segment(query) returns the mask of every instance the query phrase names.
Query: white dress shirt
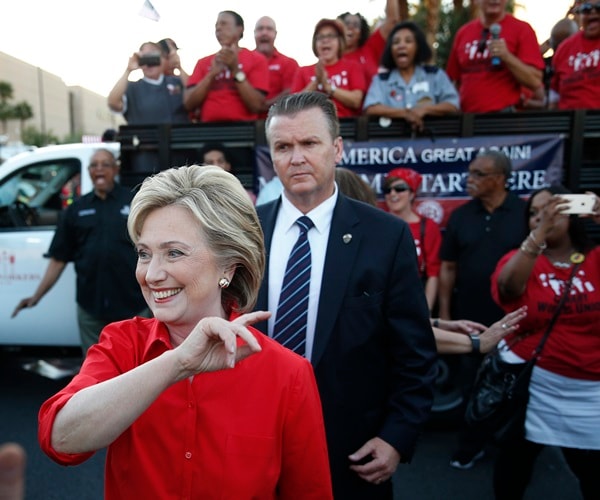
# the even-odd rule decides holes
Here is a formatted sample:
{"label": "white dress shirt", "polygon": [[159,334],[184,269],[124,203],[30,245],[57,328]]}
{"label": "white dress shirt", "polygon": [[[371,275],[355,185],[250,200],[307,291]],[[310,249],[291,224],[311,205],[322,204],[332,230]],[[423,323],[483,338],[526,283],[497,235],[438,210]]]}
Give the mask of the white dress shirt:
{"label": "white dress shirt", "polygon": [[315,225],[308,233],[308,239],[311,249],[311,273],[308,310],[305,356],[310,361],[312,352],[324,264],[333,213],[338,194],[338,189],[335,185],[334,193],[328,199],[306,214],[301,213],[282,193],[282,199],[275,223],[271,244],[269,262],[268,303],[268,309],[273,313],[268,322],[268,335],[272,337],[277,308],[286,266],[291,251],[300,233],[300,227],[294,222],[303,215],[308,216]]}

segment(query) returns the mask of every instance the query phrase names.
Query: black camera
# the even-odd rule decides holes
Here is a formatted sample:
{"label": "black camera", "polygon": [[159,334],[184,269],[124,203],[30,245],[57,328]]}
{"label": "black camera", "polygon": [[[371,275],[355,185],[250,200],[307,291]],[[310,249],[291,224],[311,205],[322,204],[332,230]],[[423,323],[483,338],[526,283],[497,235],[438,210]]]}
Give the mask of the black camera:
{"label": "black camera", "polygon": [[161,58],[160,54],[146,54],[138,57],[138,62],[139,66],[160,66],[161,64]]}

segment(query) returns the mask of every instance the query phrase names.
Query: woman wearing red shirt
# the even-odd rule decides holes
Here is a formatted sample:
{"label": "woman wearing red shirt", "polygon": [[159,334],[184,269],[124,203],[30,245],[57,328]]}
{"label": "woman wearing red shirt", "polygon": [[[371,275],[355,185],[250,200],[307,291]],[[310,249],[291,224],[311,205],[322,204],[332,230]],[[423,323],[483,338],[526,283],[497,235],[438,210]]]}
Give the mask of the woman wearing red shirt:
{"label": "woman wearing red shirt", "polygon": [[136,318],[108,325],[103,331],[98,344],[91,347],[78,375],[64,389],[43,404],[39,417],[39,439],[43,450],[60,465],[79,465],[97,450],[108,446],[105,471],[105,499],[162,499],[173,498],[204,499],[332,499],[326,443],[319,395],[310,363],[247,325],[269,318],[269,312],[251,312],[257,296],[265,261],[262,232],[251,202],[238,179],[216,166],[194,166],[165,170],[145,181],[132,203],[127,226],[138,256],[136,276],[154,319]]}
{"label": "woman wearing red shirt", "polygon": [[417,252],[418,264],[425,286],[425,295],[431,312],[437,298],[439,274],[441,263],[439,257],[439,251],[441,243],[441,234],[439,226],[431,219],[421,216],[414,210],[413,206],[422,178],[416,171],[406,168],[396,168],[387,173],[383,186],[383,191],[388,211],[408,223],[415,242]]}
{"label": "woman wearing red shirt", "polygon": [[331,19],[322,19],[317,24],[314,31],[312,45],[314,54],[319,60],[316,64],[300,67],[297,71],[291,89],[292,93],[304,91],[319,91],[328,95],[335,104],[339,118],[359,116],[361,112],[362,101],[368,87],[363,70],[360,64],[352,60],[342,59],[345,43],[345,33],[343,25],[339,21]]}
{"label": "woman wearing red shirt", "polygon": [[[509,336],[501,355],[506,362],[516,363],[530,359],[549,323],[562,296],[575,264],[580,264],[571,280],[572,286],[533,371],[530,383],[524,436],[502,446],[497,459],[494,476],[496,499],[521,499],[530,480],[535,459],[545,445],[560,447],[567,463],[577,478],[584,499],[597,499],[600,488],[600,333],[600,249],[587,236],[582,222],[576,215],[564,215],[565,201],[559,196],[568,192],[560,186],[552,186],[533,193],[528,202],[526,215],[531,232],[518,250],[511,251],[500,260],[492,277],[492,294],[497,303],[507,311],[526,305],[529,315],[521,322],[521,331],[529,334],[520,339]],[[596,223],[600,223],[600,201],[596,195],[593,216]]]}

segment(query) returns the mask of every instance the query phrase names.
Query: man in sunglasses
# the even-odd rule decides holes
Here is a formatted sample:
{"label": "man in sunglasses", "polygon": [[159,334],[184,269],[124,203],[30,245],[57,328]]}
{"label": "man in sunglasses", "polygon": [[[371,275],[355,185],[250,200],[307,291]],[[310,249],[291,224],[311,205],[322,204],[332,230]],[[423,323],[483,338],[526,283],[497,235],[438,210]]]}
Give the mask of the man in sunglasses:
{"label": "man in sunglasses", "polygon": [[[454,210],[449,219],[443,238],[440,252],[441,266],[439,281],[439,317],[446,320],[465,318],[490,326],[504,315],[491,297],[490,278],[499,259],[510,250],[518,247],[526,235],[525,218],[525,202],[507,189],[512,172],[511,160],[499,151],[488,151],[478,155],[469,165],[466,177],[466,191],[473,199]],[[459,448],[452,457],[450,464],[453,468],[470,469],[478,459],[483,457],[484,440],[465,426],[459,435]],[[464,388],[465,401],[482,357],[474,355],[462,359],[463,379],[468,382]]]}
{"label": "man in sunglasses", "polygon": [[580,4],[577,8],[581,30],[564,41],[557,50],[553,58],[554,75],[551,84],[550,102],[552,107],[562,109],[600,109],[600,0],[590,0]]}
{"label": "man in sunglasses", "polygon": [[544,65],[535,33],[529,24],[514,17],[505,11],[508,0],[479,0],[480,14],[478,18],[463,25],[458,31],[455,37],[446,69],[448,75],[458,88],[462,112],[475,113],[510,111],[520,104],[522,87],[535,91],[542,85],[542,74]]}

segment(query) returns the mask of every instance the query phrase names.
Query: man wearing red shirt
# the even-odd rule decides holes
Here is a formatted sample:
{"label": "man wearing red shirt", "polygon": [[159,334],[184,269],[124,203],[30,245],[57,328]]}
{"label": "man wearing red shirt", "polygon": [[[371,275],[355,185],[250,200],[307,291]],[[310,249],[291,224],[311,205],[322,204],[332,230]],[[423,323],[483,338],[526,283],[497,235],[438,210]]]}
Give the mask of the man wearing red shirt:
{"label": "man wearing red shirt", "polygon": [[268,63],[269,77],[269,91],[266,98],[265,104],[260,117],[265,119],[269,106],[280,96],[289,93],[295,73],[299,66],[296,60],[282,54],[275,48],[274,43],[277,33],[275,22],[273,19],[267,16],[263,16],[257,22],[255,26],[254,33],[256,48],[254,52],[259,53],[266,57]]}
{"label": "man wearing red shirt", "polygon": [[[451,80],[458,86],[462,111],[469,113],[508,111],[519,105],[523,86],[534,91],[542,85],[542,73],[544,65],[535,33],[529,24],[515,18],[505,10],[508,0],[480,0],[481,17],[461,26],[456,35],[447,65],[446,71]],[[493,35],[492,25],[498,25],[500,29],[499,33]]]}
{"label": "man wearing red shirt", "polygon": [[567,39],[562,43],[553,57],[554,76],[551,85],[551,105],[560,109],[600,108],[600,0],[591,0],[578,7],[582,30]]}
{"label": "man wearing red shirt", "polygon": [[188,87],[184,94],[184,105],[195,120],[204,122],[225,121],[254,120],[258,117],[258,113],[264,108],[265,96],[269,89],[268,69],[267,62],[263,56],[239,46],[239,40],[243,37],[244,23],[240,15],[232,11],[223,11],[219,13],[215,29],[215,35],[222,48],[216,54],[200,59],[188,81]]}

